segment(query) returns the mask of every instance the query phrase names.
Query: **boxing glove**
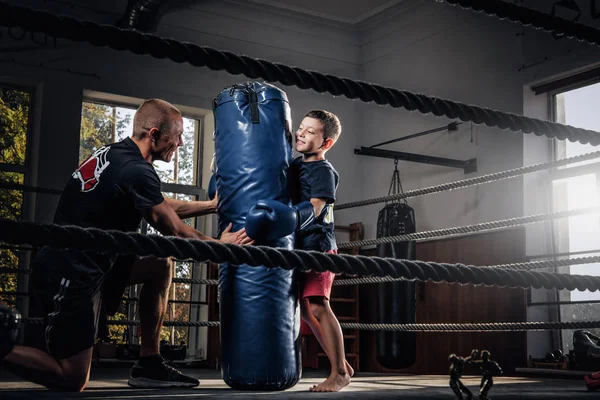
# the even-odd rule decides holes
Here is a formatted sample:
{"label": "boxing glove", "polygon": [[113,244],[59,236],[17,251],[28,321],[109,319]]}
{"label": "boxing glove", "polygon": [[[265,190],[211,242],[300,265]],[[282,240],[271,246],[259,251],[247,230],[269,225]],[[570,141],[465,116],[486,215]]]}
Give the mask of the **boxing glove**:
{"label": "boxing glove", "polygon": [[208,196],[210,200],[213,200],[216,194],[217,188],[216,180],[216,176],[217,175],[213,174],[209,182],[208,189]]}
{"label": "boxing glove", "polygon": [[315,221],[314,206],[308,201],[303,202],[291,207],[274,200],[261,200],[248,211],[245,224],[246,232],[251,239],[263,241],[271,241],[289,235],[297,230],[302,230],[311,225]]}

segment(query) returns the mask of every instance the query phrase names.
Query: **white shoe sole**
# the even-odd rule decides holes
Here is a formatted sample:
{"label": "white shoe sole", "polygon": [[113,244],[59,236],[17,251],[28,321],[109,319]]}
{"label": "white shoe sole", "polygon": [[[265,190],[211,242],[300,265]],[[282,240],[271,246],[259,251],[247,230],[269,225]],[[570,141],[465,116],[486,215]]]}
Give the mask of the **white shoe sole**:
{"label": "white shoe sole", "polygon": [[170,388],[174,387],[181,388],[189,388],[198,386],[198,383],[181,382],[171,381],[161,381],[149,379],[149,378],[140,377],[138,378],[129,378],[128,385],[137,388]]}

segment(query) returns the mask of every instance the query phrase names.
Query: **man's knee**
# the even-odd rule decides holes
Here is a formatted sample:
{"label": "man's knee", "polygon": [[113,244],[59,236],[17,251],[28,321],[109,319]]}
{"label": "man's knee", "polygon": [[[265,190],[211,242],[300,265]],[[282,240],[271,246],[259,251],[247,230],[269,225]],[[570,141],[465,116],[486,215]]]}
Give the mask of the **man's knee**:
{"label": "man's knee", "polygon": [[71,392],[82,392],[86,388],[89,381],[89,375],[85,375],[77,374],[78,375],[65,376],[65,381],[61,388],[58,389],[58,391]]}
{"label": "man's knee", "polygon": [[89,376],[92,358],[92,348],[85,350],[74,356],[67,359],[60,360],[59,363],[63,372],[64,380],[58,389],[59,391],[80,392],[84,390],[89,381]]}
{"label": "man's knee", "polygon": [[140,258],[135,262],[131,276],[129,277],[128,284],[151,283],[163,283],[166,287],[170,285],[173,276],[174,264],[174,260],[170,258],[159,258],[152,256]]}

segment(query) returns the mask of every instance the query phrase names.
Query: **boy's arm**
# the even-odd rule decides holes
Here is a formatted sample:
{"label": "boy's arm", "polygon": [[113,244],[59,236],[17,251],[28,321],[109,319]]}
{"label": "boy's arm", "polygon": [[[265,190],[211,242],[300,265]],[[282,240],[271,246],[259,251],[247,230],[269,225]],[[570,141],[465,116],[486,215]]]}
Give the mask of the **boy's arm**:
{"label": "boy's arm", "polygon": [[310,201],[314,208],[314,214],[315,216],[319,216],[327,204],[327,200],[326,199],[318,198],[311,198]]}
{"label": "boy's arm", "polygon": [[166,202],[175,212],[181,219],[192,217],[201,216],[217,212],[218,197],[217,199],[216,195],[213,200],[207,201],[186,201],[165,197]]}

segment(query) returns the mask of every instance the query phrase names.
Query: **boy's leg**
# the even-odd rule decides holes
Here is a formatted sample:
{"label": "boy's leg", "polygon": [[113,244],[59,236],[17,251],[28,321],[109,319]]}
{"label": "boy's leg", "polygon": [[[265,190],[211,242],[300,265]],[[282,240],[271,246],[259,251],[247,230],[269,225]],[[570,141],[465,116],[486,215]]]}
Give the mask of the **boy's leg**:
{"label": "boy's leg", "polygon": [[[332,356],[331,355],[324,335],[323,330],[319,322],[312,313],[309,298],[301,298],[301,316],[304,321],[308,324],[320,345],[323,350],[329,359],[332,360]],[[354,376],[354,371],[350,364],[344,359],[347,371],[351,378]],[[333,365],[331,361],[329,362]]]}
{"label": "boy's leg", "polygon": [[329,300],[335,275],[331,272],[322,272],[309,271],[303,275],[302,295],[305,319],[315,334],[331,363],[331,372],[326,381],[312,388],[311,391],[339,391],[350,382],[350,370],[346,367],[347,363],[345,359],[343,336],[341,328],[329,304]]}
{"label": "boy's leg", "polygon": [[328,351],[328,355],[331,365],[331,372],[329,377],[322,383],[310,389],[311,391],[326,392],[330,392],[339,391],[350,383],[350,377],[346,365],[344,350],[343,334],[338,321],[330,307],[329,301],[322,297],[310,297],[309,300],[312,313],[318,321],[323,331],[323,335]]}

